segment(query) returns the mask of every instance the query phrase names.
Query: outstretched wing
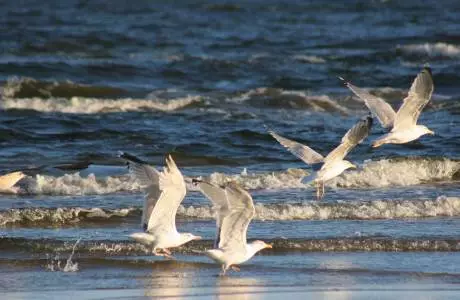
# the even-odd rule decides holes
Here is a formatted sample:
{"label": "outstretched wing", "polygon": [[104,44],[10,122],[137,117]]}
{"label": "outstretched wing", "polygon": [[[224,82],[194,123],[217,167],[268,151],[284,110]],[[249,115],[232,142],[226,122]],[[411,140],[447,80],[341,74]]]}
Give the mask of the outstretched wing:
{"label": "outstretched wing", "polygon": [[220,234],[223,221],[226,216],[230,213],[229,206],[226,193],[224,188],[211,184],[211,183],[199,180],[193,180],[193,183],[197,185],[202,193],[211,201],[213,205],[217,212],[216,221],[217,232],[216,233],[216,238],[214,244],[214,248],[217,248],[220,242]]}
{"label": "outstretched wing", "polygon": [[15,171],[17,172],[13,172],[0,176],[0,191],[6,191],[11,190],[14,185],[20,180],[25,177],[24,173],[20,171]]}
{"label": "outstretched wing", "polygon": [[346,87],[350,89],[355,95],[365,102],[365,104],[371,112],[379,121],[384,128],[389,129],[392,127],[396,116],[396,113],[392,107],[383,99],[375,96],[343,79],[342,77],[339,77],[344,83]]}
{"label": "outstretched wing", "polygon": [[161,231],[168,232],[177,232],[175,221],[177,210],[186,194],[186,185],[183,176],[170,155],[166,156],[166,165],[160,174],[159,179],[159,188],[161,192],[160,196],[157,201],[149,218],[147,230],[149,232],[156,232]]}
{"label": "outstretched wing", "polygon": [[333,161],[342,160],[355,146],[363,141],[368,135],[372,126],[373,121],[372,117],[368,116],[359,121],[346,133],[342,139],[341,144],[331,151],[324,160],[326,164],[327,164]]}
{"label": "outstretched wing", "polygon": [[149,220],[152,212],[159,198],[161,193],[159,185],[160,173],[153,167],[149,165],[144,161],[138,158],[133,155],[123,152],[119,152],[119,157],[125,159],[127,162],[129,171],[136,179],[143,188],[146,194],[144,201],[142,217],[142,227],[145,232],[147,229]]}
{"label": "outstretched wing", "polygon": [[433,92],[434,88],[431,69],[429,67],[425,67],[417,76],[412,84],[407,97],[405,98],[403,103],[396,115],[394,126],[395,129],[402,129],[416,125],[416,124],[421,112],[426,105],[429,101]]}
{"label": "outstretched wing", "polygon": [[285,138],[270,130],[269,133],[283,146],[294,155],[306,163],[310,165],[322,162],[324,158],[323,156],[315,151],[309,147],[292,140]]}
{"label": "outstretched wing", "polygon": [[244,251],[246,248],[246,239],[248,226],[255,214],[255,209],[251,195],[245,190],[232,181],[225,186],[225,191],[229,207],[229,213],[223,218],[221,226],[219,248],[224,249],[230,249],[233,251]]}

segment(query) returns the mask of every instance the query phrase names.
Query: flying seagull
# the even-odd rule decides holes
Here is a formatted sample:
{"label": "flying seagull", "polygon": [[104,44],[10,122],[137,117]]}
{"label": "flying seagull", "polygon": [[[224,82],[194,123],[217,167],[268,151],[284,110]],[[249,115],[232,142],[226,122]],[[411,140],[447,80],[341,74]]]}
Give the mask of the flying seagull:
{"label": "flying seagull", "polygon": [[14,185],[27,175],[20,171],[15,171],[17,172],[13,172],[0,176],[0,193],[11,193],[16,194],[19,190],[19,188],[14,186]]}
{"label": "flying seagull", "polygon": [[313,171],[318,171],[311,176],[316,185],[317,190],[316,195],[318,200],[322,199],[325,193],[324,188],[325,182],[339,175],[347,169],[352,168],[356,168],[356,166],[343,158],[357,145],[363,141],[369,134],[373,122],[372,117],[367,116],[354,125],[343,137],[340,145],[338,146],[325,157],[307,146],[281,136],[269,129],[269,133],[282,145],[294,155],[309,165],[312,165]]}
{"label": "flying seagull", "polygon": [[179,206],[186,194],[186,186],[182,175],[171,156],[169,154],[165,160],[167,165],[163,168],[163,172],[159,172],[153,167],[136,157],[120,151],[119,156],[127,161],[129,170],[143,187],[146,194],[144,202],[142,217],[142,227],[144,232],[133,233],[129,236],[138,242],[151,247],[155,255],[173,258],[168,248],[178,247],[190,241],[202,239],[200,236],[196,236],[190,233],[178,233],[176,228],[175,217]]}
{"label": "flying seagull", "polygon": [[349,88],[354,94],[363,100],[369,109],[377,118],[385,129],[392,130],[388,133],[373,142],[372,147],[378,147],[384,144],[403,144],[417,139],[421,136],[427,134],[434,135],[434,132],[423,125],[417,125],[417,121],[423,109],[430,100],[434,88],[431,69],[426,66],[417,76],[413,82],[407,96],[403,101],[403,103],[397,112],[383,99],[370,94],[364,90],[355,86],[341,78],[339,78],[345,82],[345,86]]}
{"label": "flying seagull", "polygon": [[248,192],[233,182],[228,183],[224,186],[217,186],[201,180],[193,179],[193,184],[199,187],[200,191],[212,202],[217,211],[216,223],[217,229],[217,234],[214,245],[214,249],[206,251],[206,255],[223,266],[221,275],[225,275],[226,271],[230,268],[235,271],[239,271],[238,265],[245,262],[251,258],[259,251],[265,248],[272,248],[271,245],[259,240],[248,243],[246,239],[248,226],[255,214],[255,210],[252,197]]}

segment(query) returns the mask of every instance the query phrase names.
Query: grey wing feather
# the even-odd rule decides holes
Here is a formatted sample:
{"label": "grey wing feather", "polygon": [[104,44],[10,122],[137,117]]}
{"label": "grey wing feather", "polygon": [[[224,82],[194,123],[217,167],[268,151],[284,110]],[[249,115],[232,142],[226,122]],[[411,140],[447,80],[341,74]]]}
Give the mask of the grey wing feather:
{"label": "grey wing feather", "polygon": [[283,146],[294,155],[303,161],[307,164],[311,165],[317,163],[323,162],[323,156],[307,146],[292,140],[285,138],[270,130],[269,133]]}
{"label": "grey wing feather", "polygon": [[368,136],[373,123],[372,117],[368,116],[359,121],[344,135],[342,139],[341,144],[328,154],[328,156],[324,159],[325,163],[330,163],[331,161],[342,160],[353,148],[364,140]]}
{"label": "grey wing feather", "polygon": [[144,201],[142,217],[142,228],[146,231],[151,214],[161,194],[159,185],[160,173],[156,169],[140,159],[128,153],[120,152],[119,157],[127,161],[129,171],[136,179],[143,188],[145,193],[145,197]]}
{"label": "grey wing feather", "polygon": [[241,251],[245,250],[248,226],[255,214],[255,209],[251,195],[246,191],[235,183],[231,182],[225,186],[225,190],[229,206],[230,213],[226,215],[222,222],[220,237],[219,248],[224,249],[241,250]]}
{"label": "grey wing feather", "polygon": [[366,105],[371,112],[379,121],[384,128],[389,129],[392,127],[396,116],[396,112],[394,110],[383,98],[377,97],[358,87],[346,81],[340,77],[340,79],[344,81],[345,86],[351,90],[355,95],[365,102]]}
{"label": "grey wing feather", "polygon": [[426,105],[429,101],[434,90],[434,86],[432,77],[431,68],[425,67],[417,76],[412,84],[407,97],[403,100],[403,104],[397,112],[394,124],[394,128],[401,128],[401,129],[409,127],[416,125],[416,124],[421,112]]}
{"label": "grey wing feather", "polygon": [[210,200],[214,207],[217,211],[216,224],[217,229],[215,242],[214,243],[214,248],[218,247],[220,240],[220,233],[222,225],[223,220],[230,212],[226,194],[224,189],[218,186],[216,186],[208,182],[202,181],[197,181],[197,185],[202,193]]}
{"label": "grey wing feather", "polygon": [[166,156],[166,165],[160,175],[159,183],[160,195],[149,218],[147,231],[151,232],[153,231],[162,230],[169,233],[172,231],[177,233],[175,221],[176,214],[179,207],[186,194],[186,185],[183,176],[170,155]]}

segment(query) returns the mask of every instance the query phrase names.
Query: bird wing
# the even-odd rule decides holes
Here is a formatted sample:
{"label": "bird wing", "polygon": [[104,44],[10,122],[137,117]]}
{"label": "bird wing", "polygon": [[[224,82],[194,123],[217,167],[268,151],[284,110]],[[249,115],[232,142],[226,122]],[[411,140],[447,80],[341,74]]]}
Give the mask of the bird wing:
{"label": "bird wing", "polygon": [[323,156],[307,146],[292,140],[285,138],[270,130],[268,132],[283,146],[294,155],[306,163],[310,165],[322,162],[324,160]]}
{"label": "bird wing", "polygon": [[160,174],[155,168],[149,165],[144,161],[130,154],[124,152],[120,152],[119,156],[127,161],[129,171],[136,179],[143,188],[145,192],[145,196],[143,208],[142,219],[142,227],[145,232],[147,229],[149,220],[152,212],[161,194],[161,191],[159,186]]}
{"label": "bird wing", "polygon": [[255,214],[255,209],[251,195],[246,191],[235,183],[230,182],[224,188],[229,207],[227,215],[223,218],[220,231],[220,241],[218,245],[220,249],[230,249],[234,251],[246,251],[246,239],[248,226]]}
{"label": "bird wing", "polygon": [[328,164],[333,161],[342,160],[353,148],[364,140],[368,135],[372,126],[373,120],[371,116],[366,116],[366,117],[357,122],[343,137],[340,145],[328,154],[324,160],[326,164]]}
{"label": "bird wing", "polygon": [[11,188],[20,180],[25,177],[25,174],[24,173],[20,171],[15,171],[17,172],[13,172],[0,176],[0,190],[7,190]]}
{"label": "bird wing", "polygon": [[175,218],[177,211],[186,194],[186,185],[183,176],[170,155],[166,156],[166,164],[159,176],[159,188],[161,193],[153,209],[148,221],[147,232],[159,231],[170,232],[177,232],[175,222]]}
{"label": "bird wing", "polygon": [[407,97],[403,101],[403,103],[396,115],[394,126],[395,129],[403,129],[408,127],[415,126],[422,110],[430,100],[434,87],[431,70],[429,67],[425,67],[417,76],[412,84]]}
{"label": "bird wing", "polygon": [[216,238],[214,242],[214,248],[218,248],[220,241],[220,234],[223,221],[225,217],[230,213],[229,206],[226,193],[224,188],[220,187],[204,181],[196,180],[196,183],[200,190],[212,203],[217,212],[216,221],[216,225],[217,229]]}
{"label": "bird wing", "polygon": [[353,85],[349,82],[344,80],[343,78],[339,77],[340,79],[344,81],[345,86],[351,90],[354,94],[365,102],[365,104],[371,112],[379,121],[384,128],[389,129],[392,127],[395,119],[396,113],[391,106],[383,98],[377,97],[358,87]]}

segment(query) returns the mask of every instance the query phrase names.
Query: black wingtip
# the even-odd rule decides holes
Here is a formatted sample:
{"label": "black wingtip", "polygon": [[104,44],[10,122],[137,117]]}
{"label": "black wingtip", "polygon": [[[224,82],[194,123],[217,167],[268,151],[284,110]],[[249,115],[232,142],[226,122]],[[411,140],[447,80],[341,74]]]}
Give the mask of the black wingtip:
{"label": "black wingtip", "polygon": [[430,67],[427,65],[425,65],[422,72],[425,71],[427,71],[428,72],[431,77],[432,75],[432,71],[431,67]]}
{"label": "black wingtip", "polygon": [[192,184],[195,185],[199,185],[197,184],[204,182],[202,180],[194,178],[192,178]]}
{"label": "black wingtip", "polygon": [[136,163],[142,164],[146,164],[147,162],[144,161],[135,156],[125,152],[119,151],[118,152],[118,157],[122,158],[128,161],[130,161]]}
{"label": "black wingtip", "polygon": [[349,82],[341,76],[338,76],[338,78],[341,82],[343,85],[347,87],[349,84]]}
{"label": "black wingtip", "polygon": [[367,127],[370,129],[372,128],[374,120],[373,119],[372,115],[370,114],[368,114],[365,118],[367,119],[365,119],[367,123]]}

